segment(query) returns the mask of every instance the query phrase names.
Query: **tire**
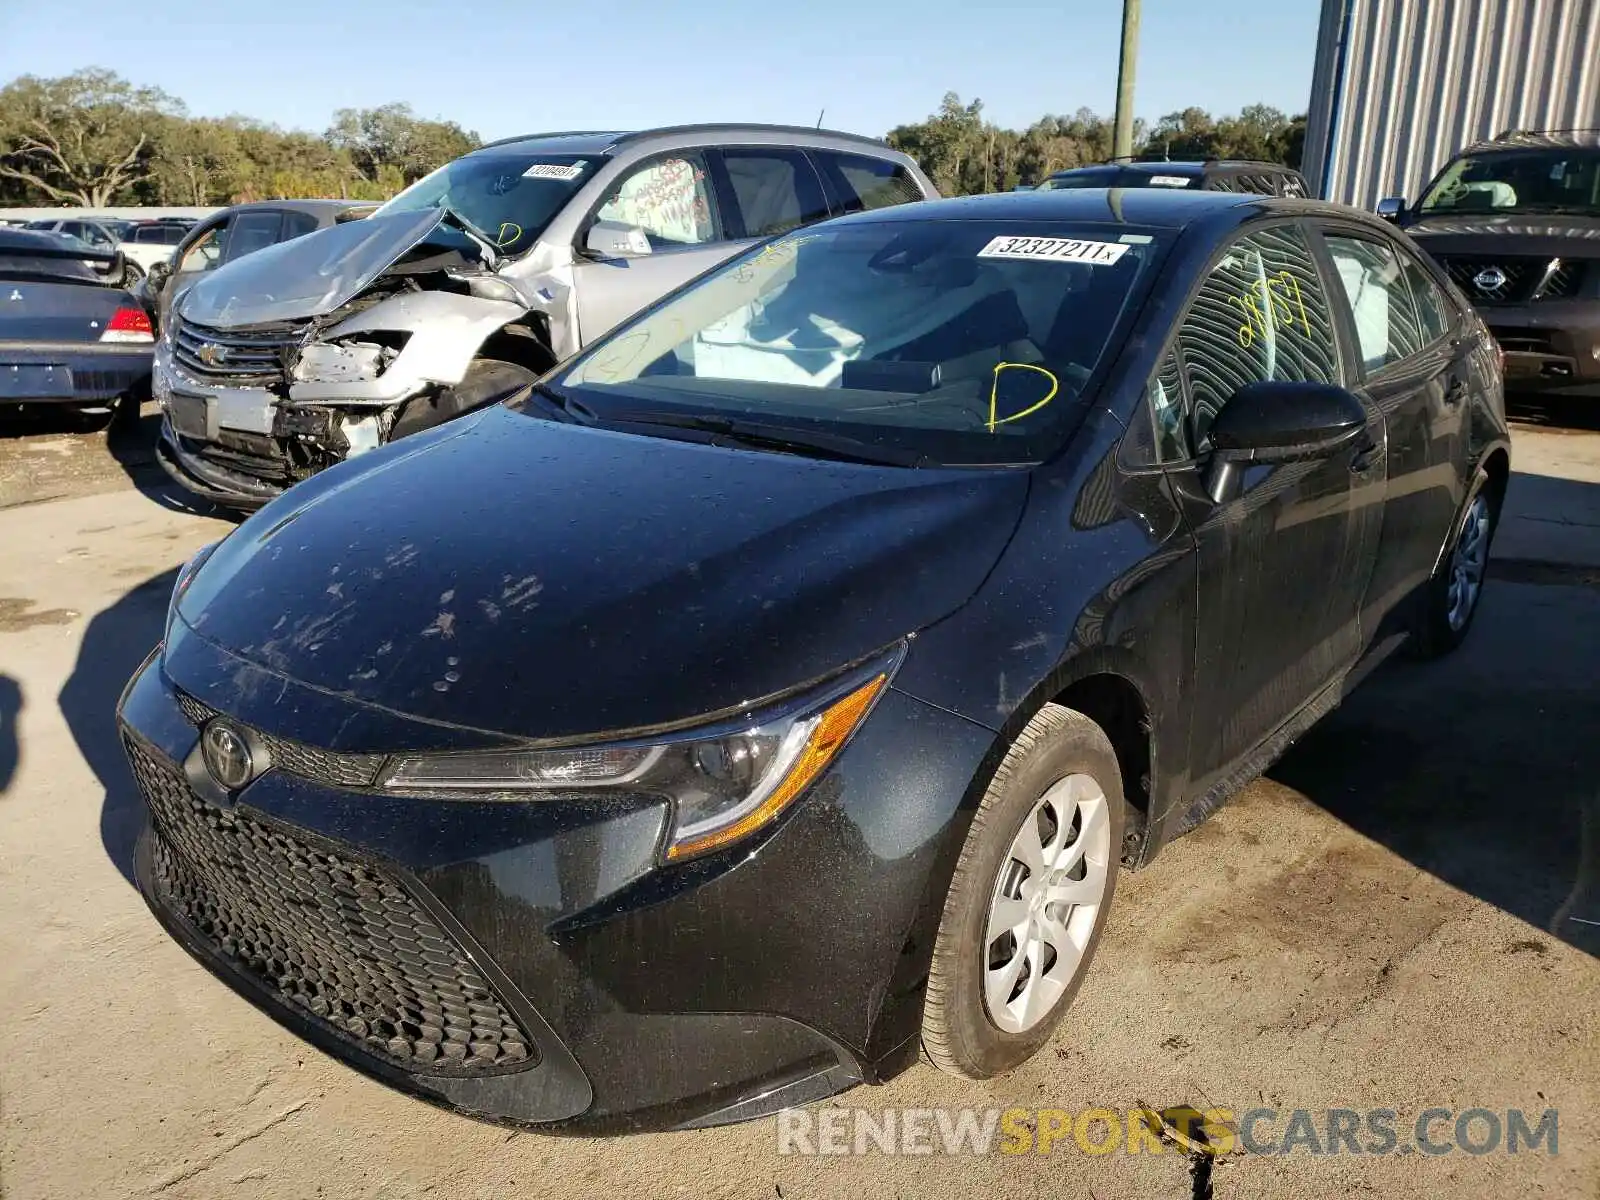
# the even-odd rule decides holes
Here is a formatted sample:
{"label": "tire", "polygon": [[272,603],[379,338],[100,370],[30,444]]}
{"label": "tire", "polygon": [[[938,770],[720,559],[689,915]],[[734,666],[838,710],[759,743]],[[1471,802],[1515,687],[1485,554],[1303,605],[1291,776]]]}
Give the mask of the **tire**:
{"label": "tire", "polygon": [[[1045,1044],[1078,991],[1099,942],[1114,895],[1126,818],[1122,781],[1115,753],[1104,732],[1085,715],[1054,704],[1045,706],[1022,731],[998,768],[973,818],[949,888],[931,962],[922,1033],[923,1049],[938,1068],[969,1079],[987,1079],[1018,1066]],[[1082,895],[1086,903],[1067,906],[1056,937],[1064,949],[1032,937],[1044,925],[1036,918],[1029,881],[1038,876],[1013,851],[1027,820],[1036,822],[1046,870],[1059,870],[1083,846],[1083,876],[1070,864],[1062,893]],[[1098,883],[1085,889],[1098,858]],[[1079,957],[1067,970],[1062,961],[1075,949]],[[1026,924],[1005,920],[1026,910]],[[987,988],[997,997],[1009,991],[1008,999],[991,1003]]]}
{"label": "tire", "polygon": [[1487,483],[1473,494],[1456,540],[1424,590],[1413,645],[1414,656],[1428,661],[1454,651],[1465,639],[1481,601],[1493,537],[1498,521],[1499,503]]}
{"label": "tire", "polygon": [[71,413],[70,422],[73,431],[81,433],[97,433],[107,430],[116,418],[121,407],[121,400],[112,403],[102,411],[90,411],[78,408]]}
{"label": "tire", "polygon": [[494,359],[474,359],[460,383],[429,396],[416,397],[404,406],[389,435],[390,442],[441,425],[469,411],[500,400],[533,382],[538,375],[522,365]]}

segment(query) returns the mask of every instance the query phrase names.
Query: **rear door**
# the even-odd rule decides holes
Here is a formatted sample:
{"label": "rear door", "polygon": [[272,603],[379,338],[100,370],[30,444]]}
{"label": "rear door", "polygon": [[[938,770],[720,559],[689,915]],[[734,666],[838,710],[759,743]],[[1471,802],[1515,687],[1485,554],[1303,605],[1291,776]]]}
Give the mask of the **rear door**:
{"label": "rear door", "polygon": [[1428,578],[1455,511],[1452,459],[1441,455],[1439,444],[1452,420],[1459,427],[1464,392],[1451,385],[1456,351],[1436,311],[1424,322],[1399,246],[1381,233],[1353,224],[1321,222],[1322,243],[1339,284],[1335,289],[1338,312],[1356,350],[1361,385],[1367,399],[1382,412],[1388,433],[1387,472],[1388,484],[1378,556],[1366,602],[1365,625],[1374,632],[1386,615],[1396,612],[1400,601]]}
{"label": "rear door", "polygon": [[1183,387],[1186,420],[1165,435],[1180,442],[1167,469],[1188,516],[1198,544],[1199,581],[1193,767],[1196,789],[1203,793],[1357,660],[1363,642],[1359,614],[1377,551],[1383,513],[1382,414],[1370,408],[1368,436],[1326,459],[1247,468],[1241,493],[1219,504],[1211,500],[1205,487],[1212,457],[1208,429],[1238,387],[1263,380],[1347,383],[1348,373],[1324,282],[1305,231],[1297,222],[1279,222],[1236,237],[1214,259],[1181,324],[1170,370],[1172,385]]}
{"label": "rear door", "polygon": [[919,201],[925,198],[917,181],[904,166],[891,160],[838,151],[812,148],[807,152],[821,178],[832,212],[841,215]]}
{"label": "rear door", "polygon": [[[577,298],[580,345],[590,342],[649,303],[733,253],[738,246],[730,241],[704,152],[679,149],[644,159],[620,176],[580,228],[574,276]],[[636,257],[596,258],[584,252],[583,241],[590,227],[599,219],[641,228],[650,242],[651,253]]]}

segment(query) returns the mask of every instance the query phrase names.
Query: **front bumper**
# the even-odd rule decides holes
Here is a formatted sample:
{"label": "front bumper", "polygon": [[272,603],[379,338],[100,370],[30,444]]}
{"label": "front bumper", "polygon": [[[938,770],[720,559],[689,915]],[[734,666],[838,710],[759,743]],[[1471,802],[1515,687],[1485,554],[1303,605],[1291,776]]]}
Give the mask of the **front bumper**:
{"label": "front bumper", "polygon": [[[139,853],[141,890],[165,926],[202,962],[273,1017],[346,1063],[415,1095],[477,1117],[564,1132],[607,1132],[702,1125],[755,1117],[893,1074],[916,1061],[926,967],[949,874],[967,823],[962,801],[993,735],[892,690],[810,794],[769,835],[707,859],[665,868],[658,857],[667,813],[661,804],[425,801],[388,796],[359,785],[362,756],[315,743],[308,733],[346,728],[366,741],[385,718],[280,680],[272,689],[240,683],[240,661],[188,634],[165,665],[153,655],[131,682],[118,709],[125,743],[152,816]],[[228,713],[269,739],[275,765],[230,802],[216,794],[197,755],[198,729],[222,689],[235,698]]]}
{"label": "front bumper", "polygon": [[[151,384],[152,354],[150,345],[74,343],[0,343],[0,404],[58,404],[99,408],[127,395],[142,395]],[[52,367],[46,387],[18,387],[8,385],[8,377],[21,377],[23,368]]]}
{"label": "front bumper", "polygon": [[1592,300],[1542,301],[1527,305],[1484,305],[1478,310],[1505,354],[1505,386],[1507,393],[1600,398],[1600,302]]}
{"label": "front bumper", "polygon": [[258,508],[282,493],[283,489],[247,472],[230,469],[220,463],[209,461],[195,447],[185,445],[185,440],[175,433],[168,417],[164,416],[157,444],[157,460],[168,476],[186,490],[204,499],[227,507],[248,511]]}

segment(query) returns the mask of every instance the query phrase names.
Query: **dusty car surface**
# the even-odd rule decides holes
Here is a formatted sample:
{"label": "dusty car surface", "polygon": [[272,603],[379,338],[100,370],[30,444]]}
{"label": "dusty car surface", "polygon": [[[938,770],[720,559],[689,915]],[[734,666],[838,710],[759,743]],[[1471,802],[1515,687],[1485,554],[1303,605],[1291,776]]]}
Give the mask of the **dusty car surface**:
{"label": "dusty car surface", "polygon": [[163,464],[185,487],[224,503],[249,508],[337,461],[434,425],[510,393],[656,298],[756,241],[832,215],[919,200],[937,193],[912,160],[878,142],[852,135],[781,127],[717,125],[625,133],[563,133],[512,139],[474,151],[424,178],[361,223],[327,230],[223,268],[188,290],[157,351],[156,390],[167,412],[161,442]]}
{"label": "dusty car surface", "polygon": [[180,571],[163,641],[127,686],[119,719],[151,820],[138,852],[143,893],[187,949],[276,1018],[361,1070],[441,1104],[497,1120],[592,1131],[739,1121],[894,1075],[919,1059],[974,1079],[1010,1070],[1044,1045],[1084,978],[1112,905],[1119,863],[1138,867],[1248,781],[1407,640],[1427,656],[1452,650],[1470,629],[1510,463],[1497,357],[1484,326],[1407,241],[1371,215],[1303,200],[1151,189],[1054,191],[907,205],[804,227],[740,256],[623,324],[513,399],[323,472],[268,505]]}

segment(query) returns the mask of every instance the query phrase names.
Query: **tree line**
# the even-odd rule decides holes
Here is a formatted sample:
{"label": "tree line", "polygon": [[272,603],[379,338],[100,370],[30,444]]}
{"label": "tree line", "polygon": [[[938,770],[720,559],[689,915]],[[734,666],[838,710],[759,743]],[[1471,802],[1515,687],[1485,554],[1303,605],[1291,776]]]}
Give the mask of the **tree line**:
{"label": "tree line", "polygon": [[[423,119],[404,103],[340,110],[322,133],[287,130],[243,116],[191,117],[181,100],[157,88],[139,86],[106,69],[90,68],[57,79],[23,75],[0,88],[0,206],[71,205],[98,207],[117,205],[216,206],[263,199],[327,197],[384,200],[435,168],[482,144],[478,135],[453,122]],[[1036,183],[1052,172],[1109,158],[1112,148],[1111,120],[1084,108],[1069,116],[1046,115],[1022,131],[1000,128],[985,119],[978,99],[966,104],[952,91],[927,119],[890,130],[887,141],[915,157],[946,196],[1005,190]],[[1196,107],[1135,125],[1135,144],[1144,156],[1255,158],[1298,166],[1306,120],[1260,104],[1219,119]]]}

